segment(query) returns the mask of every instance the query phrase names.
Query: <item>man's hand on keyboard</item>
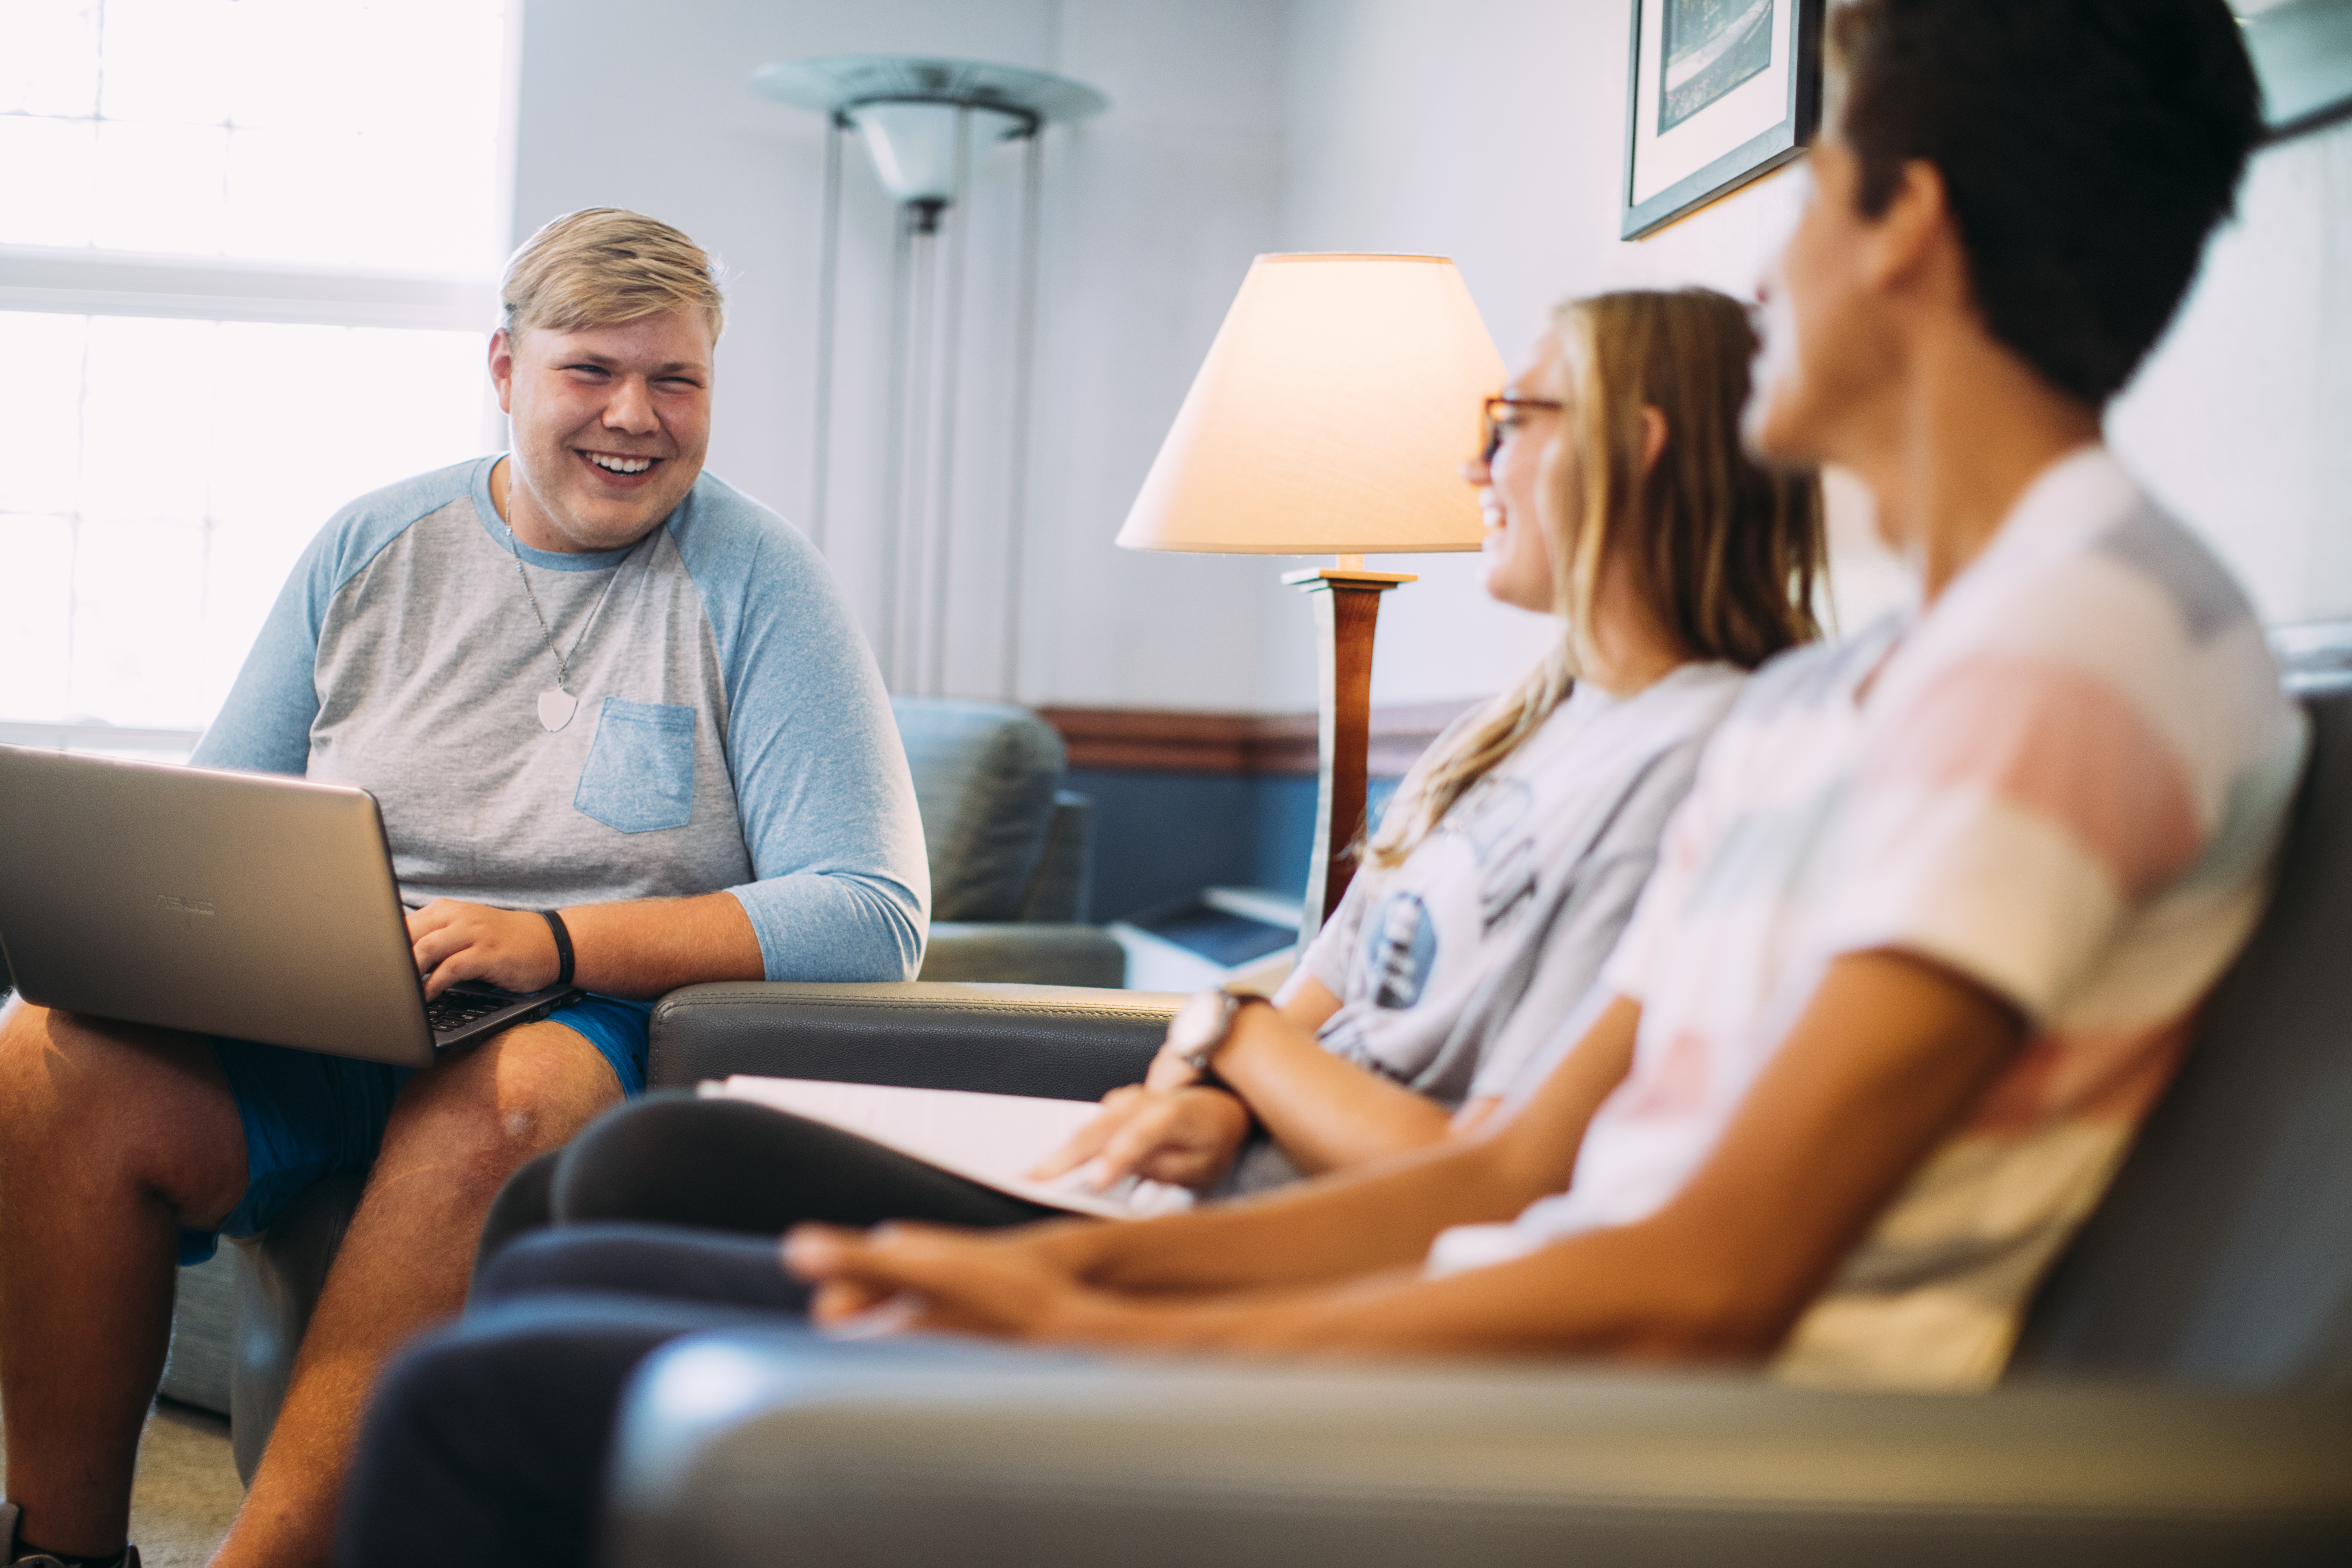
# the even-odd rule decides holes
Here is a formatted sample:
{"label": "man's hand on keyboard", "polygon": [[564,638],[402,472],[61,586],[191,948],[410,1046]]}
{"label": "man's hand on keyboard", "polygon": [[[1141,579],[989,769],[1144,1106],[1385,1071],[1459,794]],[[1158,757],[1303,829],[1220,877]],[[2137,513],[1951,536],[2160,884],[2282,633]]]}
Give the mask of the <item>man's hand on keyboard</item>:
{"label": "man's hand on keyboard", "polygon": [[562,967],[551,931],[541,915],[443,899],[434,900],[406,916],[415,955],[428,1001],[459,981],[478,980],[514,992],[530,993],[553,984]]}

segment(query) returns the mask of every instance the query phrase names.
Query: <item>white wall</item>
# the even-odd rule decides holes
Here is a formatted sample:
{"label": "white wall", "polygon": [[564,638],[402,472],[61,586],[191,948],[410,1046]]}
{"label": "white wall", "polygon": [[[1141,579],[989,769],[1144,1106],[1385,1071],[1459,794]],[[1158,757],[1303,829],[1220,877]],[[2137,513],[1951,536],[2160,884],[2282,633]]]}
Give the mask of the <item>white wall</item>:
{"label": "white wall", "polygon": [[[667,216],[726,255],[737,272],[713,458],[715,468],[794,517],[807,510],[820,119],[752,97],[740,84],[766,60],[860,49],[955,55],[1058,69],[1108,93],[1108,113],[1048,139],[1045,271],[1021,698],[1034,702],[1284,711],[1312,707],[1314,668],[1307,606],[1275,582],[1282,561],[1127,554],[1109,543],[1252,255],[1265,249],[1403,249],[1454,256],[1507,358],[1529,341],[1552,300],[1612,285],[1701,282],[1744,294],[1792,216],[1796,183],[1783,172],[1637,243],[1618,241],[1627,0],[705,0],[657,7],[640,0],[530,0],[523,37],[516,207],[520,230],[576,205],[613,202]],[[2265,151],[2180,322],[2113,415],[2115,442],[2163,498],[2217,542],[2274,621],[2352,613],[2352,125]],[[1003,510],[1002,336],[1009,311],[1013,153],[1000,153],[973,200],[972,337],[958,513],[967,521],[948,684],[958,693],[995,694]],[[1384,704],[1444,700],[1496,689],[1538,654],[1549,625],[1485,601],[1472,556],[1401,561],[1424,576],[1385,603],[1374,696]],[[854,148],[849,171],[831,552],[862,607],[874,605],[875,435],[891,215]],[[1895,591],[1858,486],[1832,482],[1832,519],[1839,611],[1854,625]]]}
{"label": "white wall", "polygon": [[[1701,282],[1745,296],[1792,215],[1797,184],[1784,170],[1642,241],[1616,239],[1626,77],[1627,0],[1293,0],[1290,37],[1284,247],[1428,250],[1454,256],[1507,358],[1527,343],[1553,300],[1612,286]],[[2261,153],[2242,197],[2242,219],[2219,238],[2182,319],[2112,415],[2114,442],[2164,500],[2217,544],[2274,622],[2352,613],[2352,125]],[[1426,557],[1408,567],[1425,575],[1385,605],[1375,670],[1375,701],[1411,703],[1496,689],[1540,648],[1544,623],[1486,607],[1468,557]],[[1900,583],[1868,531],[1868,499],[1855,483],[1832,476],[1833,570],[1842,620],[1852,626],[1891,600]],[[1275,627],[1265,704],[1304,707],[1312,693],[1295,675],[1312,645],[1297,618]]]}
{"label": "white wall", "polygon": [[2241,574],[2267,619],[2282,623],[2352,616],[2352,124],[2341,124],[2261,152],[2240,194],[2239,218],[2218,235],[2182,315],[2137,381],[2109,413],[2110,439],[2163,501],[2198,527]]}
{"label": "white wall", "polygon": [[[726,259],[734,274],[710,467],[793,518],[808,514],[823,119],[752,96],[743,83],[767,60],[868,51],[964,57],[1055,70],[1098,87],[1112,101],[1100,119],[1048,132],[1043,310],[1033,458],[1021,698],[1034,702],[1234,709],[1258,704],[1266,607],[1262,563],[1129,555],[1109,543],[1252,256],[1269,247],[1279,225],[1283,8],[1245,0],[530,0],[522,30],[515,209],[519,237],[558,213],[593,204],[632,206],[677,224]],[[947,685],[956,695],[999,695],[1001,581],[1018,151],[1005,148],[988,162],[974,194],[958,515],[962,520]],[[843,285],[828,551],[873,631],[880,605],[874,537],[893,213],[856,146],[845,157]]]}

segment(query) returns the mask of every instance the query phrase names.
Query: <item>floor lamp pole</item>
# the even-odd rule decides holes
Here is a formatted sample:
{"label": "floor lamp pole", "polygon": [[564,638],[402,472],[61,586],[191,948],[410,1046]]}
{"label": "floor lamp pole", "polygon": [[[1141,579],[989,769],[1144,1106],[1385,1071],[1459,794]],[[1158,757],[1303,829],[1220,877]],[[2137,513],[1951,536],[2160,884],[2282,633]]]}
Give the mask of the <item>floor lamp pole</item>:
{"label": "floor lamp pole", "polygon": [[1341,556],[1339,566],[1285,574],[1283,580],[1310,595],[1317,621],[1318,677],[1318,773],[1317,818],[1309,872],[1301,916],[1301,952],[1340,901],[1357,868],[1355,847],[1365,828],[1369,775],[1369,733],[1370,679],[1377,618],[1381,595],[1416,576],[1362,571],[1360,557]]}

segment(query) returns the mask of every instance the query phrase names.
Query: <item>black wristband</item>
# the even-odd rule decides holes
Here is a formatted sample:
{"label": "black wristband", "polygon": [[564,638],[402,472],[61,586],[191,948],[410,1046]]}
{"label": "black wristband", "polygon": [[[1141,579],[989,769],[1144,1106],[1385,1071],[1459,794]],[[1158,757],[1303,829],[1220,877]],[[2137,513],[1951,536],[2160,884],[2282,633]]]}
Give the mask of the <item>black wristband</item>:
{"label": "black wristband", "polygon": [[548,924],[554,941],[559,959],[559,972],[552,984],[557,987],[569,986],[572,981],[575,964],[574,950],[566,925],[555,910],[543,910],[538,911]]}

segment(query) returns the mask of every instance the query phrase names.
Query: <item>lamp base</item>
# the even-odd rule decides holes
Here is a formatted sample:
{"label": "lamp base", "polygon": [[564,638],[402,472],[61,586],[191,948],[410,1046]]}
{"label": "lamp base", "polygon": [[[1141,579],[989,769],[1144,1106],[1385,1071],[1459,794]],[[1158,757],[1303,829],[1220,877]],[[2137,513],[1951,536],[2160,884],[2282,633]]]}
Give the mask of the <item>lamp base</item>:
{"label": "lamp base", "polygon": [[1378,610],[1381,595],[1416,578],[1415,574],[1367,572],[1351,566],[1285,573],[1282,580],[1312,596],[1318,628],[1318,775],[1317,819],[1308,879],[1302,910],[1299,949],[1302,953],[1344,896],[1356,869],[1358,846],[1367,826],[1370,687]]}

